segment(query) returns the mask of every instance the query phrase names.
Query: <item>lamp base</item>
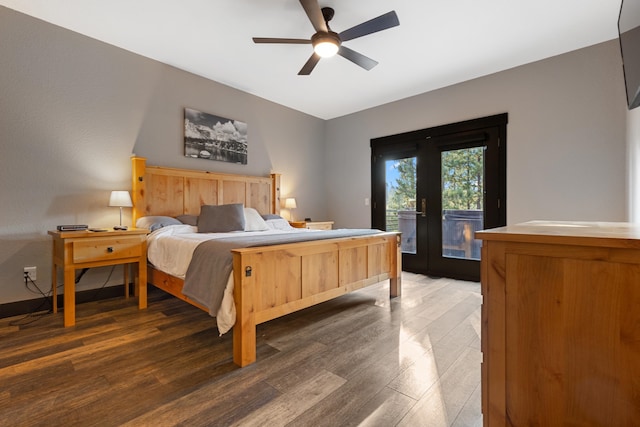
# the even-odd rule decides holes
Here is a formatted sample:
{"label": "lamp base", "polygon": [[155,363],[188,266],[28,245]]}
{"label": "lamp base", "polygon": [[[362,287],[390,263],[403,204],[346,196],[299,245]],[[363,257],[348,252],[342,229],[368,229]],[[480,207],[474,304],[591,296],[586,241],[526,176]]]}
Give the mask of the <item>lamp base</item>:
{"label": "lamp base", "polygon": [[129,228],[126,226],[121,225],[117,225],[112,228],[115,230],[126,230]]}

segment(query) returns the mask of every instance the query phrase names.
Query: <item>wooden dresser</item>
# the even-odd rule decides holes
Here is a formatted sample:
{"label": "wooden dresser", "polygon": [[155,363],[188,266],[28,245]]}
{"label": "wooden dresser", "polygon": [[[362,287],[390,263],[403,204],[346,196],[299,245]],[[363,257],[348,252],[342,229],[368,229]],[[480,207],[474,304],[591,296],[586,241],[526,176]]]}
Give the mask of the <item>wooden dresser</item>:
{"label": "wooden dresser", "polygon": [[584,426],[640,426],[640,225],[624,223],[532,222],[477,232],[476,237],[483,240],[481,274],[483,300],[482,315],[482,412],[485,426],[563,425]]}

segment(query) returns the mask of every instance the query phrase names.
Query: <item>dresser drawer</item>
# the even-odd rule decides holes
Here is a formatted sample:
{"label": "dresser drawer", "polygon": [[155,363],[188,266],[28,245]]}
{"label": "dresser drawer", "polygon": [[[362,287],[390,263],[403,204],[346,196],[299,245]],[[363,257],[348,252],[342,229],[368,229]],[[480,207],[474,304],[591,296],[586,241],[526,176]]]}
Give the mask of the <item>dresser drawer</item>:
{"label": "dresser drawer", "polygon": [[84,239],[73,241],[73,262],[78,263],[109,260],[136,257],[140,257],[142,249],[141,240],[140,236],[125,237],[104,239]]}

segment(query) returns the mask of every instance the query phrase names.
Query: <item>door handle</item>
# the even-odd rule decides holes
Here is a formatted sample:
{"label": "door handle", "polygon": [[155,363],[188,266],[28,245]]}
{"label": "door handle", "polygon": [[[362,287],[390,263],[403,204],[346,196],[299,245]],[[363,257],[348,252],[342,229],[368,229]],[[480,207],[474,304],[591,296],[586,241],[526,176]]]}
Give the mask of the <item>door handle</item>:
{"label": "door handle", "polygon": [[421,201],[421,211],[416,211],[416,215],[421,215],[422,217],[426,217],[427,207],[426,198],[422,198]]}

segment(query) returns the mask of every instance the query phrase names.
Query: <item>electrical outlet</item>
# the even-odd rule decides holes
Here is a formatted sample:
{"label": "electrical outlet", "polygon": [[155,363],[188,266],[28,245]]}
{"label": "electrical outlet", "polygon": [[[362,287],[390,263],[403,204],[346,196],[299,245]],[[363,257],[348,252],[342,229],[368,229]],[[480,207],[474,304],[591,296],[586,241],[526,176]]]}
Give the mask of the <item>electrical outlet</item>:
{"label": "electrical outlet", "polygon": [[24,267],[24,274],[27,274],[30,279],[34,281],[36,280],[37,276],[37,267],[33,266],[29,266],[31,267]]}

